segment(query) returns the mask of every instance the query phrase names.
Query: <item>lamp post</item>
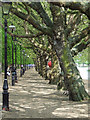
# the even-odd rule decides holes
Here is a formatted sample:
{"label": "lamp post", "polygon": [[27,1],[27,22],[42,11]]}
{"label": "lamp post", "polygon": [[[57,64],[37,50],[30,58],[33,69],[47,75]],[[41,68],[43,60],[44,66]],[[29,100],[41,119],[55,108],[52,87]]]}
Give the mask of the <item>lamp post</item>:
{"label": "lamp post", "polygon": [[[9,111],[9,98],[8,87],[7,74],[7,20],[5,17],[4,27],[5,25],[5,74],[4,78],[3,91],[2,95],[3,93],[3,102],[2,109],[6,111]],[[5,16],[8,15],[12,4],[11,2],[10,2],[3,2],[2,11],[4,16],[5,14]]]}
{"label": "lamp post", "polygon": [[17,68],[17,64],[16,66],[17,62],[17,52],[16,41],[17,41],[15,36],[15,81],[17,84],[17,70],[16,72]]}
{"label": "lamp post", "polygon": [[27,70],[29,66],[28,58],[29,60],[29,54],[27,57]]}
{"label": "lamp post", "polygon": [[21,69],[20,72],[20,76],[21,78],[23,74],[23,70],[22,57],[22,50],[21,52],[22,48],[20,44],[20,65]]}
{"label": "lamp post", "polygon": [[27,54],[25,54],[25,72],[26,70],[26,60]]}
{"label": "lamp post", "polygon": [[[15,84],[15,72],[14,61],[13,48],[13,35],[12,37],[12,86],[16,85]],[[10,30],[11,28],[12,34],[15,29],[15,27],[15,26],[13,25],[9,26]]]}
{"label": "lamp post", "polygon": [[24,55],[25,50],[22,51],[23,55],[23,76],[25,72],[25,67],[24,69],[25,66]]}

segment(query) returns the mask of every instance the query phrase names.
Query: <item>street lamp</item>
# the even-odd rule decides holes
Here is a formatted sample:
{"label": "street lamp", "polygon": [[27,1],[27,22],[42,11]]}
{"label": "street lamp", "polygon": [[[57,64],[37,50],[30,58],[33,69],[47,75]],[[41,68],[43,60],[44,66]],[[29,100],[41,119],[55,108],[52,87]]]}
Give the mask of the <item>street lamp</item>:
{"label": "street lamp", "polygon": [[14,42],[15,40],[15,81],[17,84],[17,71],[16,73],[17,68],[16,63],[17,65],[17,53],[16,49],[17,51],[16,44],[16,40],[17,42],[16,38],[16,36]]}
{"label": "street lamp", "polygon": [[28,70],[29,62],[28,64],[29,54],[27,57],[27,68]]}
{"label": "street lamp", "polygon": [[22,46],[20,44],[20,65],[21,69],[20,72],[20,76],[21,78],[23,74],[23,70],[22,57],[22,53],[21,49],[22,51]]}
{"label": "street lamp", "polygon": [[11,8],[12,4],[12,2],[2,2],[3,5],[2,8],[3,15],[9,15],[9,12]]}
{"label": "street lamp", "polygon": [[26,70],[26,58],[27,54],[25,54],[25,72]]}
{"label": "street lamp", "polygon": [[[5,29],[4,27],[5,31],[5,74],[4,79],[3,90],[3,94],[2,92],[3,96],[3,102],[2,109],[6,111],[9,111],[9,98],[8,87],[7,74],[7,20],[5,16],[5,23],[4,21]],[[3,2],[2,5],[3,3],[2,9],[3,15],[6,15],[4,16],[8,15],[12,4],[11,2]]]}
{"label": "street lamp", "polygon": [[25,68],[24,56],[25,50],[22,51],[23,57],[23,76],[25,72],[25,70],[24,66]]}
{"label": "street lamp", "polygon": [[[12,86],[16,85],[15,84],[15,74],[14,61],[13,48],[13,35],[12,38]],[[10,30],[11,28],[12,34],[15,29],[15,27],[15,26],[13,25],[9,26]]]}

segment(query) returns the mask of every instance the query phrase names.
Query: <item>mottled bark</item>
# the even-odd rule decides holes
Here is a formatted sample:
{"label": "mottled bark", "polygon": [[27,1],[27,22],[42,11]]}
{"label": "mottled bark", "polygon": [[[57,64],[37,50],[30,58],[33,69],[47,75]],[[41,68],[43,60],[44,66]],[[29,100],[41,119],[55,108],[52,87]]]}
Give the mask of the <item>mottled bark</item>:
{"label": "mottled bark", "polygon": [[35,70],[38,71],[38,58],[36,57],[35,61],[34,65],[35,63]]}
{"label": "mottled bark", "polygon": [[47,55],[43,54],[43,73],[42,78],[43,76],[46,80],[47,78],[47,63],[46,56]]}
{"label": "mottled bark", "polygon": [[69,47],[67,43],[67,42],[64,41],[64,44],[63,42],[61,43],[63,47],[63,51],[61,50],[58,44],[56,44],[56,48],[57,48],[59,49],[56,49],[57,55],[58,56],[61,67],[63,69],[64,73],[64,77],[65,87],[66,85],[68,92],[69,90],[69,96],[70,100],[79,101],[83,100],[88,98],[88,95],[86,91],[85,90],[84,85],[82,81],[82,79],[78,70],[76,66],[74,61],[73,60]]}
{"label": "mottled bark", "polygon": [[[65,29],[64,31],[65,27],[64,27],[65,25],[64,20],[65,18],[64,11],[63,9],[57,8],[57,10],[53,13],[54,15],[53,14],[54,18],[54,34],[52,38],[54,41],[54,48],[56,51],[57,57],[58,57],[61,68],[63,70],[64,74],[64,82],[66,87],[69,92],[69,99],[75,101],[80,101],[86,99],[90,98],[89,97],[89,96],[84,87],[84,85],[82,81],[82,79],[79,72],[73,59],[72,56],[69,44],[67,37],[67,35],[65,31],[64,33]],[[57,11],[60,9],[61,11],[60,15]],[[53,6],[53,10],[55,8],[56,10],[55,6]]]}
{"label": "mottled bark", "polygon": [[39,74],[40,72],[40,60],[38,55],[37,60],[37,70]]}

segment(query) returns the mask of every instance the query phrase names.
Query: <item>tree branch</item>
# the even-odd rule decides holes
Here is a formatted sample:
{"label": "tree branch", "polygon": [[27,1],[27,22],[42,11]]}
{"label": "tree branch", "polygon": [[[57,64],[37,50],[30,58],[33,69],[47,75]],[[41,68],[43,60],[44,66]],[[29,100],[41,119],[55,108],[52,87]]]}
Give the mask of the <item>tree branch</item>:
{"label": "tree branch", "polygon": [[[90,38],[89,37],[86,40],[83,41],[79,44],[73,48],[72,48],[71,53],[72,53],[73,58],[76,55],[83,50],[90,46]],[[89,40],[88,39],[89,39]],[[88,40],[88,41],[87,40]],[[87,41],[87,42],[86,42]]]}
{"label": "tree branch", "polygon": [[23,2],[23,3],[25,7],[25,9],[28,13],[29,14],[30,14],[29,7],[28,9],[27,3]]}
{"label": "tree branch", "polygon": [[70,38],[68,37],[70,44],[70,48],[71,48],[78,43],[84,38],[87,36],[89,36],[90,32],[89,34],[90,28],[90,26],[88,26],[88,27],[82,30],[81,32],[82,33],[78,35],[73,37],[74,38]]}
{"label": "tree branch", "polygon": [[[68,34],[68,37],[70,34],[74,29],[75,28],[75,25],[78,25],[81,20],[80,18],[81,18],[81,14],[79,13],[78,15],[75,16],[74,20],[71,20],[71,22],[68,25],[69,27],[68,28],[67,27],[65,31]],[[72,22],[72,23],[71,22]],[[71,24],[70,24],[71,23]]]}
{"label": "tree branch", "polygon": [[37,11],[40,16],[43,20],[44,22],[47,26],[52,28],[53,26],[53,24],[48,15],[43,8],[40,2],[35,2],[37,3],[33,2],[30,4],[29,5],[30,7]]}
{"label": "tree branch", "polygon": [[23,13],[14,8],[15,9],[11,9],[11,12],[20,18],[28,22],[28,23],[33,25],[33,27],[41,31],[46,34],[51,36],[52,34],[52,29],[49,27],[44,26],[39,24],[39,22],[34,20],[31,16]]}
{"label": "tree branch", "polygon": [[[87,15],[88,19],[90,19],[90,2],[87,3],[87,2],[84,4],[83,4],[79,2],[56,2],[53,0],[55,2],[50,2],[54,5],[56,5],[62,7],[70,8],[72,10],[78,10],[82,13]],[[49,3],[49,0],[48,1]]]}
{"label": "tree branch", "polygon": [[39,34],[27,35],[29,34],[25,35],[17,35],[12,33],[8,31],[7,33],[12,36],[14,37],[23,38],[33,38],[38,37],[42,35],[44,34],[41,32],[37,33]]}

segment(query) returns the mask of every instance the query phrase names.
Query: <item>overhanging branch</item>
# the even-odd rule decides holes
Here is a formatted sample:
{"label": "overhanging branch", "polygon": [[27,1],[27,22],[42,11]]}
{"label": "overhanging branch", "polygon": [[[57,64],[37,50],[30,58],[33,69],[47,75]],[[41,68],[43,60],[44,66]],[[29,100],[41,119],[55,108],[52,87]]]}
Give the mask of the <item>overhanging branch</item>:
{"label": "overhanging branch", "polygon": [[[84,4],[83,4],[80,2],[56,2],[53,0],[55,2],[50,2],[54,5],[56,5],[62,7],[70,8],[72,10],[78,10],[82,13],[87,15],[88,19],[90,19],[90,2],[87,3],[87,2]],[[47,1],[49,2],[50,0]]]}
{"label": "overhanging branch", "polygon": [[[83,50],[90,46],[90,39],[88,37],[87,39],[79,44],[73,48],[72,48],[71,52],[73,57]],[[87,42],[86,43],[86,41],[87,41]]]}
{"label": "overhanging branch", "polygon": [[81,32],[82,33],[78,35],[73,37],[74,38],[70,38],[68,37],[70,45],[70,49],[71,48],[81,41],[81,40],[87,36],[89,36],[90,26],[88,26],[88,27],[82,30]]}
{"label": "overhanging branch", "polygon": [[33,19],[30,15],[22,13],[23,12],[19,11],[15,8],[14,8],[10,10],[12,11],[11,12],[20,18],[26,21],[30,24],[34,26],[33,27],[37,29],[45,34],[50,35],[51,37],[52,33],[52,29],[49,27],[43,26],[43,24],[41,24],[36,20]]}
{"label": "overhanging branch", "polygon": [[38,37],[42,35],[44,34],[41,32],[37,34],[29,35],[17,35],[12,33],[8,31],[8,34],[14,37],[23,38],[33,38]]}

